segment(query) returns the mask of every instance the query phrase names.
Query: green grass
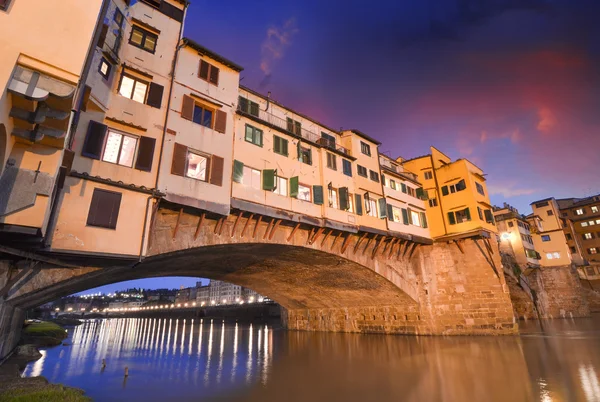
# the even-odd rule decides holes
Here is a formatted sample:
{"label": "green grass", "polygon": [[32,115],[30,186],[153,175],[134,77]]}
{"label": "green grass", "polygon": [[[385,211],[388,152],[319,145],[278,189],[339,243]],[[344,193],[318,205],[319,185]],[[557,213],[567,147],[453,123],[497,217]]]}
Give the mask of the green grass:
{"label": "green grass", "polygon": [[14,389],[0,393],[0,402],[88,402],[92,400],[88,397],[84,396],[81,391],[54,385],[48,385],[47,387],[40,389]]}
{"label": "green grass", "polygon": [[66,331],[58,325],[54,323],[44,321],[44,322],[28,324],[23,330],[22,337],[22,343],[25,344],[31,343],[40,346],[52,346],[61,344],[63,339],[67,336]]}

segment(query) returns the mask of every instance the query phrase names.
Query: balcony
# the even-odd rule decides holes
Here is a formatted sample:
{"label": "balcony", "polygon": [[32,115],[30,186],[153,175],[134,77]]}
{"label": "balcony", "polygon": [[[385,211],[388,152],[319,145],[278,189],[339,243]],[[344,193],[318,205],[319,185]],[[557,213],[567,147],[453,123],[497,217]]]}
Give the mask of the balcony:
{"label": "balcony", "polygon": [[242,107],[242,102],[238,103],[237,112],[243,115],[259,121],[284,131],[294,136],[299,137],[320,146],[345,155],[351,156],[350,150],[325,137],[301,127],[292,125],[288,125],[288,121],[265,111],[257,107],[252,107],[249,102],[246,107]]}

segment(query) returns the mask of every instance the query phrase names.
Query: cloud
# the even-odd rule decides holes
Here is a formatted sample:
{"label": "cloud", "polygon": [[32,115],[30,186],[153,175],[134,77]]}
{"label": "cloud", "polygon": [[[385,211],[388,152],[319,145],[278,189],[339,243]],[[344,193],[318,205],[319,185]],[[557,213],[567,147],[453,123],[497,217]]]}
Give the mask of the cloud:
{"label": "cloud", "polygon": [[557,126],[557,121],[555,116],[550,109],[546,107],[543,107],[538,110],[539,121],[537,125],[537,129],[543,133],[547,133]]}
{"label": "cloud", "polygon": [[540,190],[533,188],[517,188],[515,183],[507,184],[498,183],[498,182],[496,183],[488,183],[488,190],[491,195],[500,195],[504,197],[504,198],[508,198],[527,195],[531,195],[538,192]]}
{"label": "cloud", "polygon": [[272,70],[274,66],[275,61],[283,58],[286,50],[292,43],[292,39],[298,31],[295,18],[292,17],[285,21],[283,25],[279,27],[272,26],[267,29],[266,37],[261,46],[261,53],[260,68],[264,75],[263,81],[272,74]]}

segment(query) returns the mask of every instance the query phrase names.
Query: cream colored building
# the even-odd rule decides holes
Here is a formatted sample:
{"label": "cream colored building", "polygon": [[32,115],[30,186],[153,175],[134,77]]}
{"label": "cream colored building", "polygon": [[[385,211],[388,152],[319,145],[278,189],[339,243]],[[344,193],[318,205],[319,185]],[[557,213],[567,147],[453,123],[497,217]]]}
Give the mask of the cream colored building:
{"label": "cream colored building", "polygon": [[530,225],[525,217],[519,213],[516,209],[505,203],[502,208],[498,207],[494,207],[494,215],[499,233],[500,245],[500,250],[512,254],[519,265],[523,267],[529,266],[536,267],[540,265],[541,256],[535,249],[534,242],[530,228]]}
{"label": "cream colored building", "polygon": [[542,200],[536,201],[531,204],[533,213],[527,216],[527,220],[532,229],[532,233],[535,249],[541,256],[540,264],[543,266],[559,266],[571,264],[573,257],[567,243],[567,239],[563,230],[566,224],[563,218],[561,218],[559,206],[554,198],[548,198]]}

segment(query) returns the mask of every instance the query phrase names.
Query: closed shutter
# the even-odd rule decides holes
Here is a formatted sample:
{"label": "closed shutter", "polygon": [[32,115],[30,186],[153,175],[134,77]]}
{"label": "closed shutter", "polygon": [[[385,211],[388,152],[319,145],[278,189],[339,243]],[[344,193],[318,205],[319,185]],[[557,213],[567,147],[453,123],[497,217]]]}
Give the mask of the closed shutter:
{"label": "closed shutter", "polygon": [[404,226],[409,224],[409,217],[407,209],[403,208],[401,210],[402,212],[402,216]]}
{"label": "closed shutter", "polygon": [[207,81],[208,81],[209,69],[209,65],[206,61],[202,60],[200,61],[199,76],[199,77]]}
{"label": "closed shutter", "polygon": [[139,170],[146,171],[151,171],[155,147],[156,140],[153,138],[141,136],[139,142],[138,151],[135,164],[135,168]]}
{"label": "closed shutter", "polygon": [[164,86],[151,82],[149,88],[148,97],[146,103],[150,106],[157,108],[161,108],[163,94],[164,90]]}
{"label": "closed shutter", "polygon": [[466,189],[465,179],[461,179],[455,186],[457,191],[461,191]]}
{"label": "closed shutter", "polygon": [[184,145],[175,142],[174,146],[173,157],[172,162],[171,173],[175,175],[181,176],[185,176],[185,172],[187,159],[187,147]]}
{"label": "closed shutter", "polygon": [[291,118],[287,118],[286,121],[286,127],[287,131],[292,132],[293,134],[294,123],[293,125],[293,120]]}
{"label": "closed shutter", "polygon": [[222,186],[223,178],[224,162],[224,158],[214,155],[209,159],[211,159],[210,176],[210,184],[218,186]]}
{"label": "closed shutter", "polygon": [[401,183],[401,190],[403,193],[407,193],[407,186],[403,183]]}
{"label": "closed shutter", "polygon": [[107,126],[98,122],[91,120],[89,123],[87,132],[85,140],[83,146],[82,151],[82,155],[94,159],[100,159],[101,157],[105,139],[107,131]]}
{"label": "closed shutter", "polygon": [[296,198],[298,197],[299,189],[299,180],[298,176],[294,176],[296,177],[291,177],[289,182],[290,188],[290,197]]}
{"label": "closed shutter", "polygon": [[442,194],[443,196],[447,196],[449,194],[448,187],[446,186],[444,186],[440,189],[442,190]]}
{"label": "closed shutter", "polygon": [[339,199],[339,205],[341,210],[348,210],[349,208],[349,192],[347,187],[342,187],[338,189]]}
{"label": "closed shutter", "polygon": [[428,226],[427,222],[426,213],[420,212],[421,220],[422,225],[420,225],[424,228],[427,228]]}
{"label": "closed shutter", "polygon": [[456,222],[455,217],[453,212],[448,212],[448,218],[450,225],[452,225],[456,224]]}
{"label": "closed shutter", "polygon": [[243,175],[244,165],[241,161],[235,160],[234,159],[233,172],[233,181],[237,183],[242,183],[243,179]]}
{"label": "closed shutter", "polygon": [[273,191],[276,187],[275,178],[275,170],[271,169],[266,169],[262,171],[262,178],[263,178],[262,182],[262,186],[263,190],[269,191]]}
{"label": "closed shutter", "polygon": [[102,28],[101,29],[97,44],[98,47],[102,48],[104,45],[106,38],[108,30],[108,28],[109,28],[107,24],[103,24]]}
{"label": "closed shutter", "polygon": [[359,194],[355,194],[355,211],[357,215],[363,215],[363,209],[361,195]]}
{"label": "closed shutter", "polygon": [[112,229],[116,228],[122,195],[121,193],[113,192],[95,188],[93,194],[87,220],[87,225],[107,228]]}
{"label": "closed shutter", "polygon": [[393,222],[394,221],[393,208],[391,204],[387,204],[387,216],[388,220]]}
{"label": "closed shutter", "polygon": [[494,220],[493,215],[491,210],[486,210],[484,211],[486,222],[490,223],[494,223]]}
{"label": "closed shutter", "polygon": [[381,198],[378,200],[379,218],[381,218],[382,219],[386,217],[386,213],[387,209],[386,206],[386,202],[385,198]]}
{"label": "closed shutter", "polygon": [[193,119],[195,103],[194,99],[189,96],[185,95],[183,95],[183,99],[181,113],[181,117],[191,121],[193,121]]}
{"label": "closed shutter", "polygon": [[210,82],[216,85],[218,85],[219,79],[219,69],[216,67],[212,65],[211,64],[210,73]]}
{"label": "closed shutter", "polygon": [[226,127],[226,123],[227,115],[224,111],[220,110],[217,110],[216,112],[215,129],[216,131],[221,133],[225,133]]}
{"label": "closed shutter", "polygon": [[314,198],[313,202],[318,205],[323,205],[324,201],[324,197],[323,186],[319,185],[313,185],[313,198]]}
{"label": "closed shutter", "polygon": [[259,107],[258,103],[257,103],[250,101],[250,108],[249,113],[254,116],[258,117],[259,115]]}
{"label": "closed shutter", "polygon": [[159,10],[165,15],[179,22],[183,22],[184,14],[183,10],[180,9],[172,5],[165,1],[161,1],[160,3]]}
{"label": "closed shutter", "polygon": [[470,209],[469,208],[465,208],[464,212],[468,221],[472,220],[471,219]]}
{"label": "closed shutter", "polygon": [[302,161],[302,154],[301,145],[301,141],[298,141],[297,144],[297,152],[298,160]]}
{"label": "closed shutter", "polygon": [[248,101],[247,99],[240,96],[239,99],[239,109],[244,112],[248,112]]}

